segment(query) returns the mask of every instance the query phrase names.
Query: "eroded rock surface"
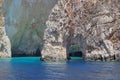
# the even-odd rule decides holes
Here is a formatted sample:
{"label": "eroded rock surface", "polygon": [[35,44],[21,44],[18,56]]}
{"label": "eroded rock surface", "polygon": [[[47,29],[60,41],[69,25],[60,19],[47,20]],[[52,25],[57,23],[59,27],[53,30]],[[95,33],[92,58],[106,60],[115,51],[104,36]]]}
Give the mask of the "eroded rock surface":
{"label": "eroded rock surface", "polygon": [[58,2],[52,10],[52,11],[46,24],[47,24],[47,27],[45,31],[44,38],[45,42],[44,47],[42,51],[42,58],[45,62],[46,61],[48,60],[55,61],[67,60],[67,54],[72,46],[76,45],[81,48],[78,50],[83,52],[83,57],[85,60],[89,60],[100,61],[98,60],[105,61],[114,61],[112,60],[119,61],[120,59],[120,0],[59,0]]}
{"label": "eroded rock surface", "polygon": [[38,49],[40,53],[40,51],[43,43],[43,38],[44,30],[46,26],[45,23],[49,14],[50,14],[51,10],[53,7],[57,2],[57,0],[3,0],[3,7],[6,23],[5,22],[6,32],[9,37],[11,41],[12,51],[12,55],[15,56],[35,56],[41,54],[37,52]]}
{"label": "eroded rock surface", "polygon": [[5,23],[4,20],[3,14],[2,11],[2,0],[0,0],[0,57],[11,57],[11,44],[9,39],[7,35],[6,34],[4,23]]}

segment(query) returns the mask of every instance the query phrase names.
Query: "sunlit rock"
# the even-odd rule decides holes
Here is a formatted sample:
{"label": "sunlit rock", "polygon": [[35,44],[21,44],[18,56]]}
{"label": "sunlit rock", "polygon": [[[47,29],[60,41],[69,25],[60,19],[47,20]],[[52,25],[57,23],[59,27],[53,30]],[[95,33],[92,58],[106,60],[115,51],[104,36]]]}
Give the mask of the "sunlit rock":
{"label": "sunlit rock", "polygon": [[45,61],[49,59],[52,61],[61,61],[61,56],[65,55],[64,56],[62,60],[66,61],[69,56],[68,57],[68,53],[70,50],[71,46],[75,46],[77,45],[80,49],[77,51],[82,51],[84,60],[88,60],[99,61],[99,60],[104,61],[119,61],[120,59],[120,4],[119,6],[120,2],[119,0],[59,0],[58,2],[52,10],[51,14],[49,16],[47,23],[47,27],[45,31],[44,38],[45,42],[42,53],[42,59]]}
{"label": "sunlit rock", "polygon": [[6,34],[4,23],[5,23],[4,20],[3,14],[2,11],[2,0],[0,0],[0,57],[11,57],[11,44],[9,39],[7,35]]}

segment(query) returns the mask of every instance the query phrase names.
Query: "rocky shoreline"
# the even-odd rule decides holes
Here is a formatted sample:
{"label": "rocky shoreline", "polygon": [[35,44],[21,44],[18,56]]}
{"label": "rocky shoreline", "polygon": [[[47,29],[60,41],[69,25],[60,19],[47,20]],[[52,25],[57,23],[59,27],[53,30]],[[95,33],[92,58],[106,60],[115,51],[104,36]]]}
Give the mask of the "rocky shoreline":
{"label": "rocky shoreline", "polygon": [[[36,0],[32,1],[26,0],[25,1],[19,0],[19,7],[17,7],[18,11],[19,14],[14,16],[14,20],[13,17],[14,11],[12,12],[14,6],[15,7],[16,6],[13,0],[12,1],[4,0],[4,6],[3,6],[5,10],[2,11],[2,0],[0,0],[0,57],[12,57],[12,55],[17,56],[37,55],[42,57],[41,60],[48,62],[53,62],[66,61],[70,59],[70,56],[78,55],[82,57],[86,61],[120,61],[120,1],[118,0],[58,0],[58,1],[57,5],[56,3],[57,0],[46,1],[48,0]],[[49,14],[49,15],[47,22],[46,19],[47,15]],[[52,8],[53,7],[53,8],[50,13],[50,8]],[[14,53],[11,53],[11,47],[12,48],[12,52]],[[44,25],[46,20],[46,26]],[[45,6],[44,9],[41,7]],[[39,11],[37,9],[40,7]],[[8,10],[8,9],[12,9],[12,10]],[[5,29],[6,26],[7,31]],[[80,52],[79,54],[76,52]],[[53,6],[55,4],[54,8]],[[8,30],[8,34],[5,33],[7,33]],[[44,38],[43,36],[44,33]]]}

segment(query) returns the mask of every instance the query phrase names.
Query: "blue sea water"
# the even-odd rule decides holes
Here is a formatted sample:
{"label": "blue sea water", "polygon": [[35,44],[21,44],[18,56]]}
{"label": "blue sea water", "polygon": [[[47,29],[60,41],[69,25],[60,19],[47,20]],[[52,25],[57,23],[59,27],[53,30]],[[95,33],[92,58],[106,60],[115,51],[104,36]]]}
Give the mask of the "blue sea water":
{"label": "blue sea water", "polygon": [[55,63],[47,63],[40,61],[39,57],[25,57],[21,58],[13,58],[9,59],[9,58],[4,59],[0,59],[0,80],[120,80],[120,62],[85,62],[81,60],[77,59],[72,60],[67,62]]}

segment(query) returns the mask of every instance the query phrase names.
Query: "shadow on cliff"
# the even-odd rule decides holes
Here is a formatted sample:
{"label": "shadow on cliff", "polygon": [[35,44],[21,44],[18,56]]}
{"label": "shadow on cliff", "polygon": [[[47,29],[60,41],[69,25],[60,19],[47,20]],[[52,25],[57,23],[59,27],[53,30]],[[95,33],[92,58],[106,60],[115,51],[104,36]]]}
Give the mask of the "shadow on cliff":
{"label": "shadow on cliff", "polygon": [[14,52],[12,53],[12,57],[40,57],[41,55],[41,50],[39,48],[35,51],[37,52],[30,53],[28,54],[27,52],[27,54],[23,52],[24,53],[20,52]]}
{"label": "shadow on cliff", "polygon": [[69,58],[74,57],[84,58],[85,50],[86,46],[84,45],[86,45],[86,41],[84,37],[83,38],[82,34],[77,34],[74,38],[74,34],[70,35],[72,36],[69,36],[67,40],[66,39],[67,45],[66,49],[67,47],[67,55]]}
{"label": "shadow on cliff", "polygon": [[75,52],[70,52],[69,55],[71,57],[83,57],[83,55],[82,51],[77,51]]}

